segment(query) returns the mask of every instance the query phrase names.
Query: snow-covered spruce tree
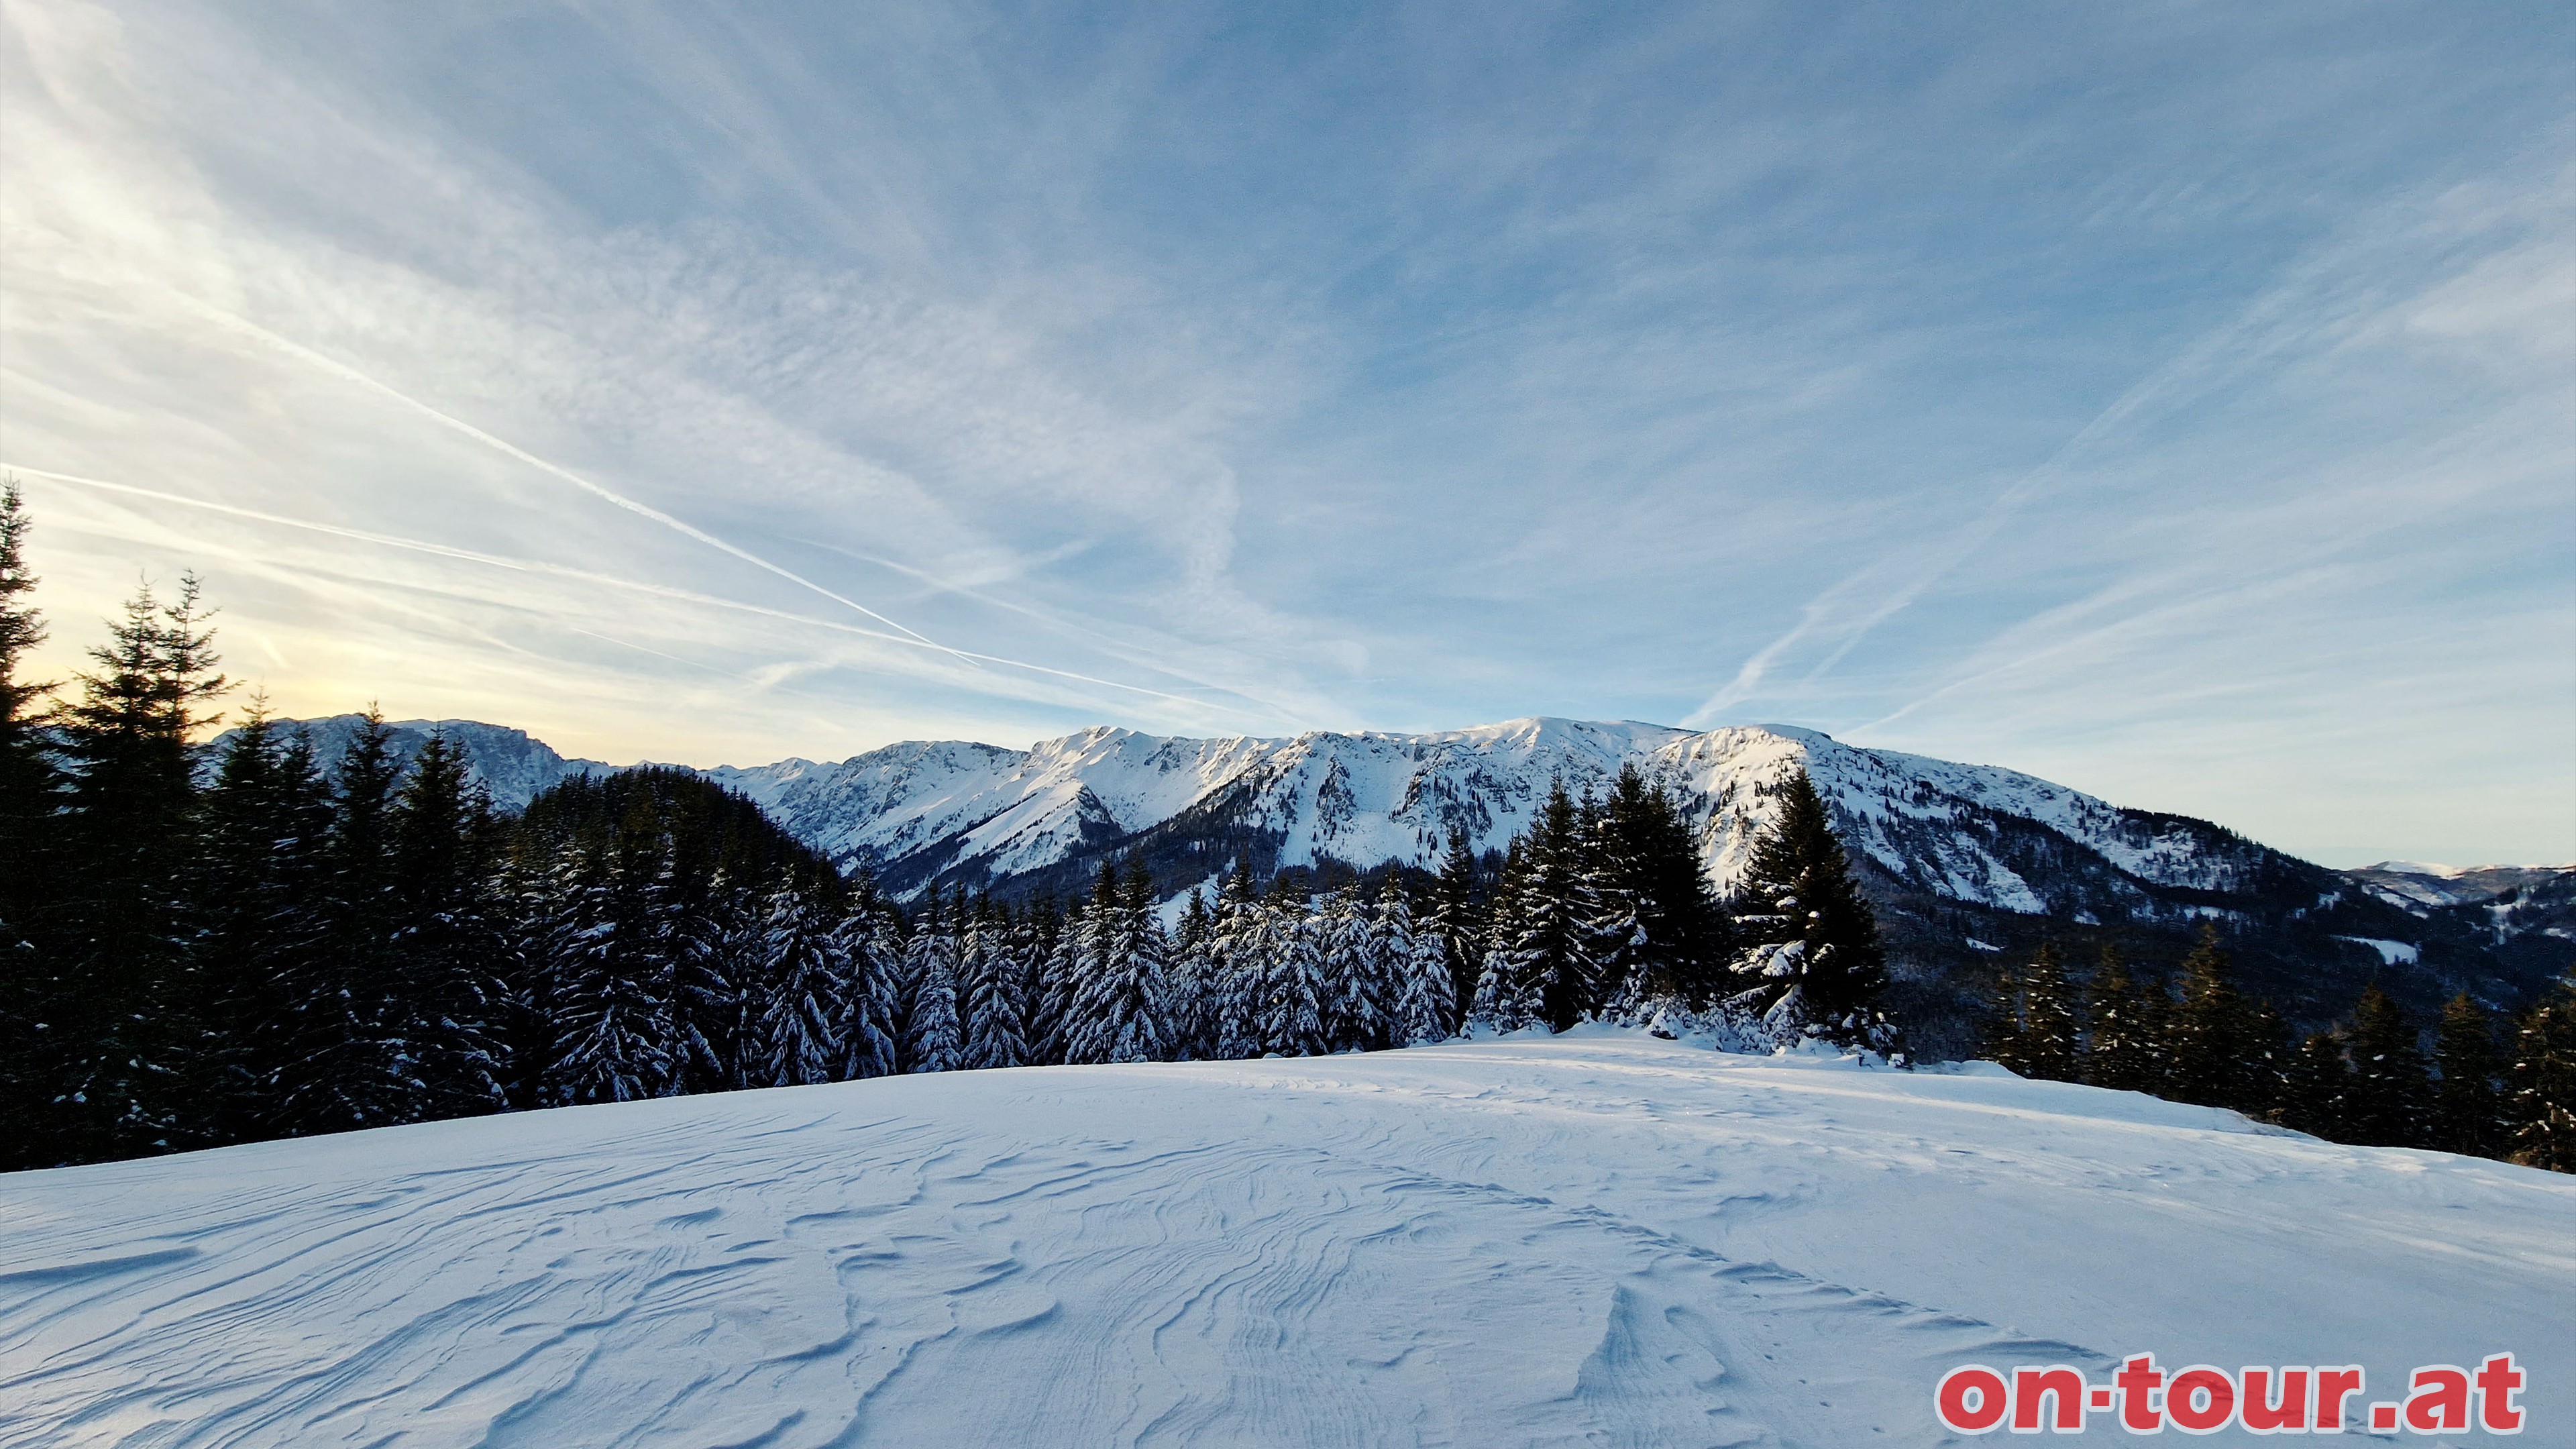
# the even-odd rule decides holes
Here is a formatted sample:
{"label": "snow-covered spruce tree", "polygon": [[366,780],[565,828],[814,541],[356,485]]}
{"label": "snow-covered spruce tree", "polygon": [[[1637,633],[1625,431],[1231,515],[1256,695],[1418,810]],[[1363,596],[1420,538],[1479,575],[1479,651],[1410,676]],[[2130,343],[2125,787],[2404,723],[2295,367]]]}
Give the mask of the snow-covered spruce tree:
{"label": "snow-covered spruce tree", "polygon": [[968,1032],[961,1065],[972,1070],[1015,1067],[1028,1064],[1024,999],[1028,968],[1022,955],[1025,939],[1014,920],[993,905],[987,898],[970,932],[967,956],[972,965],[969,975]]}
{"label": "snow-covered spruce tree", "polygon": [[1123,904],[1116,863],[1104,858],[1095,874],[1093,891],[1081,909],[1074,933],[1076,942],[1064,1021],[1064,1061],[1072,1065],[1096,1064],[1105,1061],[1105,1028],[1093,1015],[1101,1010],[1109,993],[1105,979],[1125,966],[1119,955],[1125,938],[1121,917]]}
{"label": "snow-covered spruce tree", "polygon": [[1355,879],[1329,896],[1317,922],[1325,980],[1325,1037],[1329,1051],[1376,1050],[1387,1044],[1387,991],[1383,974],[1383,958]]}
{"label": "snow-covered spruce tree", "polygon": [[1219,1041],[1218,1006],[1220,984],[1216,953],[1216,920],[1203,888],[1192,889],[1170,942],[1171,959],[1166,1012],[1174,1060],[1209,1060],[1217,1058]]}
{"label": "snow-covered spruce tree", "polygon": [[2357,1005],[2347,1045],[2353,1071],[2343,1139],[2359,1145],[2409,1147],[2422,1144],[2428,1082],[2416,1030],[2395,1001],[2374,982],[2366,986]]}
{"label": "snow-covered spruce tree", "polygon": [[1075,993],[1067,1051],[1067,1062],[1086,1064],[1165,1060],[1170,1045],[1162,1017],[1166,945],[1151,911],[1151,882],[1140,861],[1124,882],[1114,865],[1104,860],[1085,919],[1084,968]]}
{"label": "snow-covered spruce tree", "polygon": [[1248,861],[1239,861],[1223,888],[1214,912],[1212,1026],[1217,1060],[1257,1057],[1262,1054],[1261,1005],[1276,945],[1270,912],[1255,895]]}
{"label": "snow-covered spruce tree", "polygon": [[737,881],[721,873],[710,882],[699,919],[691,923],[677,985],[676,1026],[682,1044],[678,1090],[689,1094],[771,1086],[772,1053],[764,1024],[771,997],[768,940],[773,885]]}
{"label": "snow-covered spruce tree", "polygon": [[974,1035],[973,1007],[978,993],[978,980],[987,967],[988,943],[981,923],[990,910],[989,895],[979,900],[961,884],[955,899],[952,932],[954,944],[952,954],[958,1044],[957,1069],[964,1067],[968,1046]]}
{"label": "snow-covered spruce tree", "polygon": [[1756,840],[1735,925],[1750,945],[1731,963],[1737,989],[1729,1005],[1761,1018],[1774,1034],[1806,1033],[1842,1044],[1886,1050],[1896,1043],[1894,1027],[1877,1005],[1887,978],[1874,912],[1852,878],[1848,861],[1812,782],[1802,770],[1790,776],[1781,789],[1779,816]]}
{"label": "snow-covered spruce tree", "polygon": [[673,1071],[672,1002],[667,990],[674,976],[674,936],[667,867],[641,836],[629,833],[608,850],[567,859],[565,891],[571,907],[556,924],[557,936],[542,946],[554,979],[552,998],[557,1038],[554,1055],[558,1101],[568,1104],[627,1101],[662,1095]]}
{"label": "snow-covered spruce tree", "polygon": [[1375,934],[1382,957],[1394,979],[1394,997],[1390,1025],[1393,1046],[1410,1046],[1446,1040],[1458,1015],[1451,995],[1453,985],[1447,951],[1438,937],[1416,932],[1410,905],[1402,891],[1391,886],[1382,895],[1375,923]]}
{"label": "snow-covered spruce tree", "polygon": [[1069,909],[1051,913],[1050,938],[1043,960],[1043,979],[1036,999],[1042,1001],[1041,1030],[1032,1036],[1032,1046],[1040,1064],[1062,1064],[1069,1060],[1068,1053],[1075,1029],[1075,1001],[1085,974],[1089,905],[1077,900]]}
{"label": "snow-covered spruce tree", "polygon": [[1644,903],[1634,885],[1635,862],[1625,859],[1624,842],[1612,835],[1603,816],[1595,814],[1586,822],[1592,839],[1585,864],[1586,892],[1592,910],[1578,923],[1583,948],[1595,972],[1601,995],[1599,1014],[1606,1020],[1633,1024],[1643,1019],[1649,997],[1656,994],[1656,978],[1670,975],[1656,970],[1654,944],[1644,920]]}
{"label": "snow-covered spruce tree", "polygon": [[2512,1162],[2563,1172],[2576,1172],[2576,975],[2561,978],[2517,1023],[2508,1083],[2507,1112]]}
{"label": "snow-covered spruce tree", "polygon": [[853,973],[840,927],[823,902],[800,891],[783,874],[763,900],[760,939],[762,1001],[758,1040],[765,1057],[759,1086],[796,1086],[840,1079],[850,1045],[843,1039]]}
{"label": "snow-covered spruce tree", "polygon": [[77,675],[82,694],[55,711],[53,740],[70,779],[48,833],[59,843],[49,930],[56,955],[45,1019],[53,1090],[33,1105],[39,1161],[93,1161],[192,1146],[203,1140],[195,1093],[208,1011],[192,954],[184,886],[198,850],[193,739],[214,717],[201,711],[231,686],[221,675],[197,579],[184,575],[176,602],[164,605],[145,587],[110,627],[110,644],[89,651],[95,670]]}
{"label": "snow-covered spruce tree", "polygon": [[1061,924],[1052,896],[1043,895],[1025,904],[1017,914],[1012,934],[1013,959],[1019,972],[1018,995],[1021,1009],[1024,1064],[1034,1065],[1048,1062],[1045,1019],[1050,960]]}
{"label": "snow-covered spruce tree", "polygon": [[897,983],[903,947],[872,884],[863,875],[832,931],[828,1009],[829,1035],[838,1043],[838,1054],[831,1067],[830,1080],[852,1080],[891,1075],[897,1070],[899,1055],[895,1029]]}
{"label": "snow-covered spruce tree", "polygon": [[1314,914],[1281,883],[1275,886],[1263,908],[1270,952],[1262,982],[1259,1009],[1259,1033],[1264,1051],[1284,1056],[1321,1055],[1326,1049],[1322,1015],[1324,986],[1322,930]]}
{"label": "snow-covered spruce tree", "polygon": [[2503,1065],[2497,1053],[2492,1015],[2462,991],[2446,1004],[2436,1034],[2435,1061],[2440,1077],[2432,1097],[2429,1145],[2441,1150],[2483,1157],[2501,1157],[2505,1152],[2504,1102],[2495,1082]]}
{"label": "snow-covered spruce tree", "polygon": [[949,909],[937,887],[932,888],[926,913],[917,922],[906,952],[904,972],[908,993],[904,1019],[904,1069],[912,1074],[956,1070],[962,1056],[957,987],[958,912],[964,907],[962,893],[956,910]]}
{"label": "snow-covered spruce tree", "polygon": [[1542,1018],[1532,985],[1539,971],[1523,954],[1521,910],[1529,855],[1526,836],[1517,836],[1510,842],[1496,886],[1485,912],[1486,944],[1479,960],[1468,1011],[1469,1019],[1498,1032],[1514,1031]]}
{"label": "snow-covered spruce tree", "polygon": [[2083,1080],[2106,1089],[2157,1093],[2164,1089],[2166,1076],[2164,1047],[2167,998],[2154,983],[2132,976],[2117,947],[2106,945],[2088,991],[2090,1029],[2083,1061]]}

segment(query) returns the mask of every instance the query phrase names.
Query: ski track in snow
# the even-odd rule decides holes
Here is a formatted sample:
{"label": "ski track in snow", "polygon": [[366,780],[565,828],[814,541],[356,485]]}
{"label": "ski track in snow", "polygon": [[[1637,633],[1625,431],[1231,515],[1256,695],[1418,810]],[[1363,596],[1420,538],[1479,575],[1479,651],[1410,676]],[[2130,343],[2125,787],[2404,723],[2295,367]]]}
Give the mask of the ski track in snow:
{"label": "ski track in snow", "polygon": [[2129,1351],[2180,1364],[2363,1362],[2379,1396],[2405,1368],[2511,1348],[2525,1359],[2536,1444],[2576,1424],[2576,1179],[2435,1154],[2343,1148],[2144,1098],[2000,1077],[1903,1075],[1814,1060],[1735,1058],[1631,1035],[1592,1031],[1368,1056],[958,1074],[536,1113],[0,1178],[0,1445],[1909,1445],[1947,1442],[1930,1415],[1931,1386],[1949,1365],[2074,1362],[2097,1375]]}

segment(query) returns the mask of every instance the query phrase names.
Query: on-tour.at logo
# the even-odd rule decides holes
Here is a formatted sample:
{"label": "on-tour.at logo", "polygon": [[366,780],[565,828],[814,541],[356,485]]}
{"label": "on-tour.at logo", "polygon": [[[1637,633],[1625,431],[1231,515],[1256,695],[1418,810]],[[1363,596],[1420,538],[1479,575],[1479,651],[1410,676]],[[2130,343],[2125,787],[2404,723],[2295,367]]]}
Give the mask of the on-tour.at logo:
{"label": "on-tour.at logo", "polygon": [[2516,1399],[2526,1381],[2511,1352],[2488,1355],[2475,1370],[2444,1364],[2419,1366],[2409,1375],[2404,1399],[2351,1401],[2366,1395],[2367,1371],[2361,1366],[2246,1366],[2233,1373],[2203,1363],[2165,1374],[2151,1354],[2129,1355],[2107,1384],[2090,1382],[2080,1368],[2066,1365],[2018,1366],[2009,1375],[1984,1365],[1963,1365],[1945,1373],[1935,1393],[1939,1422],[1954,1432],[1979,1435],[2007,1425],[2013,1433],[2083,1433],[2099,1414],[2128,1434],[2157,1434],[2170,1427],[2187,1434],[2211,1434],[2235,1425],[2253,1433],[2340,1433],[2348,1427],[2377,1432],[2520,1434],[2525,1416]]}

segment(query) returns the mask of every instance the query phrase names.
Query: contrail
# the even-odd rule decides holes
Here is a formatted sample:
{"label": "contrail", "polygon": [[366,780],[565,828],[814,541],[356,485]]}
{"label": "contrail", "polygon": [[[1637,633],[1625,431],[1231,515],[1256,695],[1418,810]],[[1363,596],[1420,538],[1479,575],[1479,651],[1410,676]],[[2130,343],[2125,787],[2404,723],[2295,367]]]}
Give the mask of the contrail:
{"label": "contrail", "polygon": [[939,644],[906,631],[898,634],[641,581],[535,560],[510,558],[444,544],[289,517],[153,489],[16,464],[0,463],[0,470],[310,532],[518,572],[540,574],[809,626],[954,657],[975,666],[989,664],[1129,692],[1203,711],[1209,707],[1206,701],[1104,678]]}
{"label": "contrail", "polygon": [[970,661],[977,656],[940,644],[862,604],[693,525],[597,483],[429,405],[346,364],[172,287],[169,293],[210,320],[280,350],[334,376],[380,394],[449,429],[492,448],[513,459],[558,478],[617,507],[632,512],[855,611],[928,646]]}

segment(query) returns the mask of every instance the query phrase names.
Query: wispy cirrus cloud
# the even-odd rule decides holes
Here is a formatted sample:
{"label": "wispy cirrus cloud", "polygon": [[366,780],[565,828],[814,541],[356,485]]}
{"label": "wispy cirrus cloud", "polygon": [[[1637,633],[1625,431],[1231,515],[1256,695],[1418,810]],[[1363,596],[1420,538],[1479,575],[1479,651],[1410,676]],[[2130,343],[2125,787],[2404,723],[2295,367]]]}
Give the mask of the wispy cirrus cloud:
{"label": "wispy cirrus cloud", "polygon": [[2405,5],[2357,26],[2332,8],[1820,14],[1807,7],[1281,9],[913,6],[719,10],[659,4],[0,3],[0,459],[28,471],[61,660],[140,574],[207,571],[237,660],[291,714],[353,707],[504,718],[590,755],[700,759],[839,754],[907,735],[1020,740],[1101,720],[1185,732],[1440,726],[1530,712],[1810,723],[1878,743],[2006,762],[2324,852],[2568,854],[2576,664],[2530,642],[2570,605],[2569,267],[2563,17]]}

